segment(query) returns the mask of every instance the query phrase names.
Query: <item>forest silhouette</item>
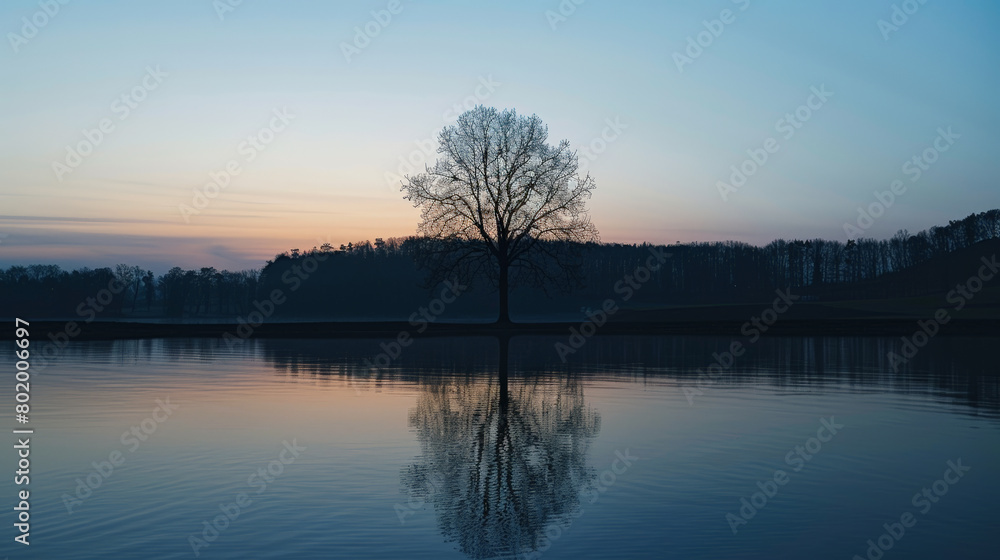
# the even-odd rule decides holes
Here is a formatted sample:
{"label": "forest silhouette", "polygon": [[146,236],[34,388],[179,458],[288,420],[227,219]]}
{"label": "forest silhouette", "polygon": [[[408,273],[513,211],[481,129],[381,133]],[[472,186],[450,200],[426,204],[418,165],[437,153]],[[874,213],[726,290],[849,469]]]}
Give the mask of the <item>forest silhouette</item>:
{"label": "forest silhouette", "polygon": [[[6,295],[0,314],[38,318],[159,319],[229,322],[254,310],[254,302],[265,300],[274,289],[282,290],[286,300],[275,308],[273,318],[343,321],[404,320],[427,303],[437,292],[426,285],[430,273],[419,265],[425,238],[414,236],[287,251],[266,262],[261,269],[233,271],[204,268],[189,271],[176,266],[160,277],[135,265],[66,271],[55,265],[13,266],[0,270],[0,289]],[[738,304],[771,301],[775,289],[791,288],[807,299],[826,301],[941,295],[975,272],[974,264],[997,253],[1000,237],[1000,210],[990,210],[913,234],[902,230],[890,239],[826,240],[776,240],[762,247],[736,241],[665,245],[671,256],[632,297],[627,306],[638,309],[688,305]],[[653,245],[589,242],[572,247],[579,255],[579,283],[567,292],[550,294],[529,286],[511,291],[512,314],[530,321],[551,316],[584,316],[583,309],[615,294],[615,285],[645,262]],[[472,280],[468,290],[449,305],[443,320],[486,322],[497,319],[497,294],[487,282]],[[107,304],[89,303],[112,283],[121,290]],[[313,272],[292,273],[313,258]]]}

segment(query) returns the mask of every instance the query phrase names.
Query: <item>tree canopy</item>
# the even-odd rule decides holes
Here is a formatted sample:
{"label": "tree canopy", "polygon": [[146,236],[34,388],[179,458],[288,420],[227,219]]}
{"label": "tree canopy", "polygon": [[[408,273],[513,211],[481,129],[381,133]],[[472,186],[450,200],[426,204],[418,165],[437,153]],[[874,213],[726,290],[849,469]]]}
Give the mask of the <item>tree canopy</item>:
{"label": "tree canopy", "polygon": [[443,129],[439,137],[438,160],[423,173],[407,178],[402,187],[406,198],[422,210],[418,233],[425,239],[424,262],[431,271],[431,282],[439,282],[450,276],[468,279],[482,275],[500,290],[500,322],[509,322],[508,293],[510,287],[524,282],[547,289],[555,286],[570,287],[577,281],[573,248],[582,243],[598,241],[598,233],[587,212],[586,202],[597,185],[590,175],[580,176],[578,156],[565,139],[554,146],[547,143],[549,131],[538,116],[520,116],[513,109],[503,110],[479,106],[460,115],[456,124]]}

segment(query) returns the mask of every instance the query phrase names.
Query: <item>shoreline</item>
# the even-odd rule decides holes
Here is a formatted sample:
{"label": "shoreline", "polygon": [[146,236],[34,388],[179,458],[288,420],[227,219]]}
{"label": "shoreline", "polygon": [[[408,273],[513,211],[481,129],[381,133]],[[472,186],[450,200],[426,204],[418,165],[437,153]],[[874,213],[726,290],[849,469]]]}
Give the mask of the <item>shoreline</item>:
{"label": "shoreline", "polygon": [[[71,340],[104,340],[170,338],[205,338],[222,337],[227,333],[238,338],[394,338],[404,332],[414,337],[445,336],[562,336],[570,334],[570,329],[579,329],[582,322],[515,323],[507,325],[492,323],[429,323],[424,333],[417,333],[417,327],[405,321],[367,322],[298,322],[264,323],[252,329],[250,336],[239,337],[236,324],[150,323],[115,321],[76,322],[78,331],[67,330],[68,321],[34,320],[30,327],[34,339],[43,344],[49,341],[49,334],[68,333]],[[797,337],[802,336],[909,336],[920,329],[917,318],[823,319],[789,319],[781,319],[767,329],[765,336]],[[740,331],[746,321],[714,320],[692,321],[610,321],[598,328],[593,336],[743,336]],[[940,329],[940,336],[1000,336],[1000,319],[953,319]],[[2,329],[0,340],[14,340],[14,329]]]}

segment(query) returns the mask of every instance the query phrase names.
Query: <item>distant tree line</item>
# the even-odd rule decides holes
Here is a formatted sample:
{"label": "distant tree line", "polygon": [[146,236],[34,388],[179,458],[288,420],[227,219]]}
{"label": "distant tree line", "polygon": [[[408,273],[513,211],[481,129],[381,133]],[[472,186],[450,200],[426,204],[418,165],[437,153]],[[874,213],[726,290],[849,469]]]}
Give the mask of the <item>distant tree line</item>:
{"label": "distant tree line", "polygon": [[0,291],[4,292],[5,314],[36,318],[57,317],[84,317],[92,309],[102,318],[133,317],[179,317],[205,315],[219,315],[248,312],[256,294],[260,270],[246,270],[237,272],[219,271],[210,267],[186,271],[176,267],[157,278],[152,271],[136,266],[120,264],[112,268],[83,268],[69,272],[55,265],[13,266],[5,270],[0,269]]}
{"label": "distant tree line", "polygon": [[[0,293],[4,293],[1,314],[40,318],[80,316],[78,308],[102,290],[114,286],[112,301],[100,304],[100,317],[231,318],[252,312],[254,300],[264,300],[277,288],[286,299],[276,314],[287,317],[325,317],[349,320],[404,319],[434,296],[427,288],[428,273],[418,264],[428,241],[417,236],[366,241],[333,247],[329,244],[307,250],[294,249],[276,256],[260,270],[221,271],[208,267],[190,271],[175,267],[157,278],[152,271],[123,264],[110,268],[63,270],[54,265],[13,266],[0,270]],[[900,296],[946,289],[929,271],[934,261],[985,241],[1000,239],[1000,210],[986,211],[911,235],[903,229],[890,239],[824,240],[776,240],[762,247],[739,242],[672,244],[663,249],[672,256],[634,295],[632,306],[762,301],[777,288],[791,287],[817,299],[887,297],[884,279],[892,278]],[[588,243],[579,245],[581,284],[567,294],[547,295],[536,289],[513,290],[510,308],[518,314],[577,309],[613,296],[616,284],[646,261],[652,244]],[[476,287],[453,304],[456,316],[486,315],[497,308],[495,295]],[[882,288],[872,289],[880,280]]]}

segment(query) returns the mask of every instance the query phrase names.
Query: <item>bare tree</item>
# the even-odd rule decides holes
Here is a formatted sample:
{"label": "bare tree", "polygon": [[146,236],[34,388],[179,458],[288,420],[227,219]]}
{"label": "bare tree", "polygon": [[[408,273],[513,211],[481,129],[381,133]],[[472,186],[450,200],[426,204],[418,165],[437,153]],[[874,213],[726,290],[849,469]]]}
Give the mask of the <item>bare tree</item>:
{"label": "bare tree", "polygon": [[[552,525],[569,526],[581,513],[581,496],[591,495],[590,504],[596,500],[597,473],[586,463],[590,445],[600,432],[601,417],[586,401],[581,378],[570,375],[555,385],[533,375],[510,381],[507,360],[509,339],[501,338],[499,380],[492,376],[453,378],[444,376],[422,379],[416,405],[409,413],[409,423],[422,447],[419,459],[402,472],[401,481],[412,497],[434,504],[442,534],[471,559],[506,558],[537,558],[535,551],[546,539],[546,529]],[[406,514],[397,510],[401,520]]]}
{"label": "bare tree", "polygon": [[456,275],[464,279],[483,275],[499,292],[499,323],[509,323],[509,289],[522,283],[549,289],[578,283],[571,251],[581,243],[598,241],[598,232],[589,219],[585,204],[596,184],[589,175],[580,177],[578,156],[564,139],[556,146],[547,145],[548,129],[537,116],[520,116],[514,111],[479,106],[462,114],[455,125],[444,128],[439,137],[439,159],[423,173],[406,179],[402,187],[406,198],[423,211],[418,231],[425,239],[422,253],[431,272],[430,281],[435,283]]}

